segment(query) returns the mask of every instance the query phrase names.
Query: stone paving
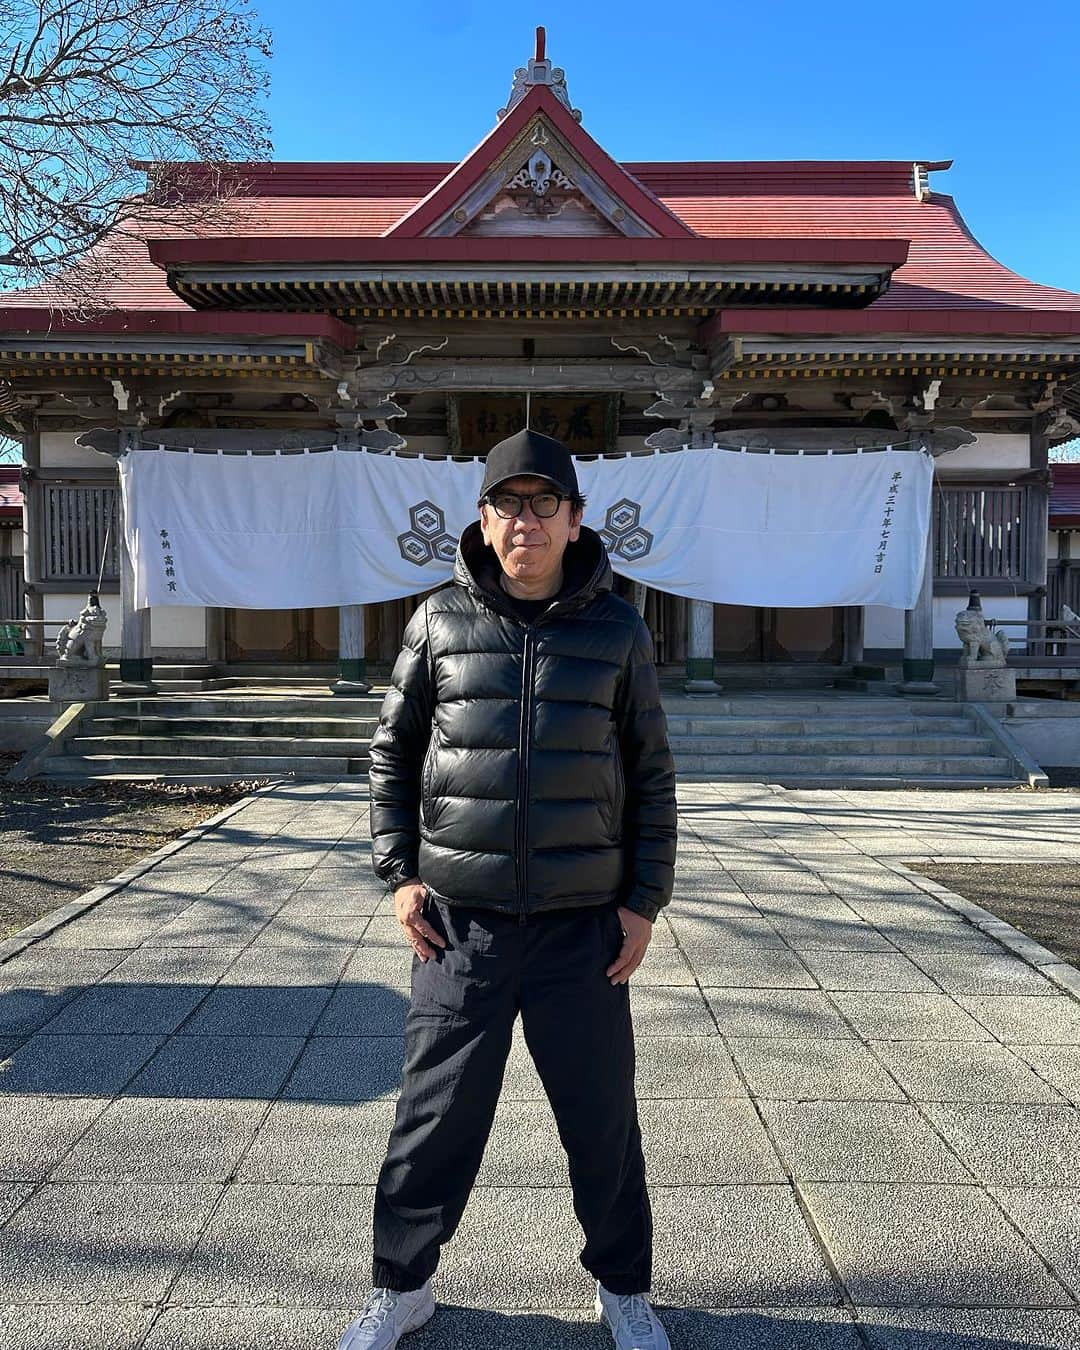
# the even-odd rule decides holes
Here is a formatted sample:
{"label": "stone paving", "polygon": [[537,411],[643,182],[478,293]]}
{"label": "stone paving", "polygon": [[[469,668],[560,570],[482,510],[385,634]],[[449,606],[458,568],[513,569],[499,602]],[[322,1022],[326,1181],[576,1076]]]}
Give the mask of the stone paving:
{"label": "stone paving", "polygon": [[[676,895],[630,988],[638,1036],[638,1090],[656,1227],[655,1297],[676,1349],[829,1350],[997,1350],[1080,1346],[1080,976],[1040,947],[902,865],[912,859],[1077,860],[1080,826],[1072,799],[1055,794],[798,792],[757,785],[686,784],[680,789],[681,839]],[[333,1346],[369,1286],[371,1197],[397,1094],[411,958],[370,869],[363,784],[280,784],[0,964],[0,1343],[8,1350],[298,1350]],[[563,1157],[546,1100],[518,1035],[479,1184],[437,1276],[438,1316],[405,1344],[420,1350],[550,1347],[602,1350],[611,1340],[594,1322]]]}

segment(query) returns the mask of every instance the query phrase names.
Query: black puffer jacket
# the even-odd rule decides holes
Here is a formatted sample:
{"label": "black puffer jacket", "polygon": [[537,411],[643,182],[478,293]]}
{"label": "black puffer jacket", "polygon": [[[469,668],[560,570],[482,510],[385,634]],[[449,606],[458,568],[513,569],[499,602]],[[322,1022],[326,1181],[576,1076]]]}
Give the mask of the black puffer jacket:
{"label": "black puffer jacket", "polygon": [[454,568],[454,584],[431,595],[410,619],[370,750],[370,811],[375,873],[392,887],[417,876],[444,902],[484,906],[517,914],[617,902],[651,919],[671,897],[676,838],[674,773],[648,630],[634,607],[611,592],[612,570],[599,535],[584,526],[564,555],[564,589],[531,625],[519,619],[498,584],[499,564],[474,521],[462,532]]}

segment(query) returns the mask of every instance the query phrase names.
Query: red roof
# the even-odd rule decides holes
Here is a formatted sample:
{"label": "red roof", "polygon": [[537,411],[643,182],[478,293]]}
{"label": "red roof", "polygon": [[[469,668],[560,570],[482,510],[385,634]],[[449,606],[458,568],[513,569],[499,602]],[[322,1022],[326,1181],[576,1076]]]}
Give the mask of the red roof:
{"label": "red roof", "polygon": [[23,507],[23,498],[20,485],[20,465],[0,465],[0,520],[21,520]]}
{"label": "red roof", "polygon": [[[805,240],[842,251],[910,241],[907,258],[894,272],[888,292],[864,310],[728,311],[719,316],[734,330],[814,332],[1080,333],[1080,295],[1031,282],[998,263],[974,239],[950,197],[934,193],[919,202],[911,189],[911,161],[633,162],[617,164],[595,143],[548,90],[536,85],[461,163],[291,163],[238,165],[244,187],[225,220],[212,230],[165,225],[152,206],[142,209],[137,239],[118,238],[106,245],[112,279],[105,298],[109,307],[125,311],[188,311],[190,306],[169,288],[164,267],[202,253],[247,262],[314,256],[340,262],[393,240],[420,250],[460,244],[494,259],[505,239],[416,239],[474,183],[529,116],[540,110],[605,183],[660,234],[662,239],[578,240],[577,245],[610,242],[625,249],[677,243],[693,248],[724,241],[750,263],[756,248],[801,247]],[[49,294],[41,288],[3,296],[0,325],[11,330],[13,309],[47,304]],[[188,249],[151,242],[198,238]],[[193,166],[177,166],[178,179],[191,182]],[[558,241],[535,239],[527,243],[543,249]]]}
{"label": "red roof", "polygon": [[1049,522],[1052,529],[1080,529],[1080,463],[1076,464],[1052,464],[1052,483],[1049,510]]}

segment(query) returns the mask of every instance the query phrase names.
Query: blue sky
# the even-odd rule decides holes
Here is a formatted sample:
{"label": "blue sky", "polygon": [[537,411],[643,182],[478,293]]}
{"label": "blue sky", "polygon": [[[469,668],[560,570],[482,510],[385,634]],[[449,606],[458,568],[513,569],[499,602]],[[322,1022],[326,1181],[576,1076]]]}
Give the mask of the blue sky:
{"label": "blue sky", "polygon": [[1080,6],[1073,0],[1045,0],[1036,7],[992,0],[909,0],[904,4],[777,1],[743,5],[687,0],[671,6],[634,0],[546,0],[536,7],[486,0],[399,0],[391,5],[333,0],[255,0],[275,39],[270,109],[277,159],[459,159],[488,132],[509,90],[513,70],[531,55],[535,24],[547,26],[549,56],[565,69],[571,97],[590,133],[618,159],[955,159],[955,168],[934,178],[936,188],[955,196],[974,234],[1000,261],[1035,280],[1080,291],[1080,179],[1074,105],[1075,55],[1080,46]]}

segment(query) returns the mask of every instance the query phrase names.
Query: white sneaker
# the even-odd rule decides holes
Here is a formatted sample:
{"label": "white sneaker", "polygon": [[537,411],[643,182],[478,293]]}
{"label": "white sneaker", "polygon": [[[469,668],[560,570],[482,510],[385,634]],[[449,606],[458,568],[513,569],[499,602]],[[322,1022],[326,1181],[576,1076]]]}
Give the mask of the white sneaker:
{"label": "white sneaker", "polygon": [[373,1289],[359,1315],[346,1330],[339,1341],[338,1350],[392,1350],[398,1343],[400,1337],[422,1326],[434,1314],[435,1306],[430,1279],[420,1289],[402,1292],[379,1287]]}
{"label": "white sneaker", "polygon": [[612,1293],[597,1282],[596,1310],[599,1320],[608,1326],[614,1338],[616,1350],[672,1350],[665,1330],[643,1294],[619,1295]]}

